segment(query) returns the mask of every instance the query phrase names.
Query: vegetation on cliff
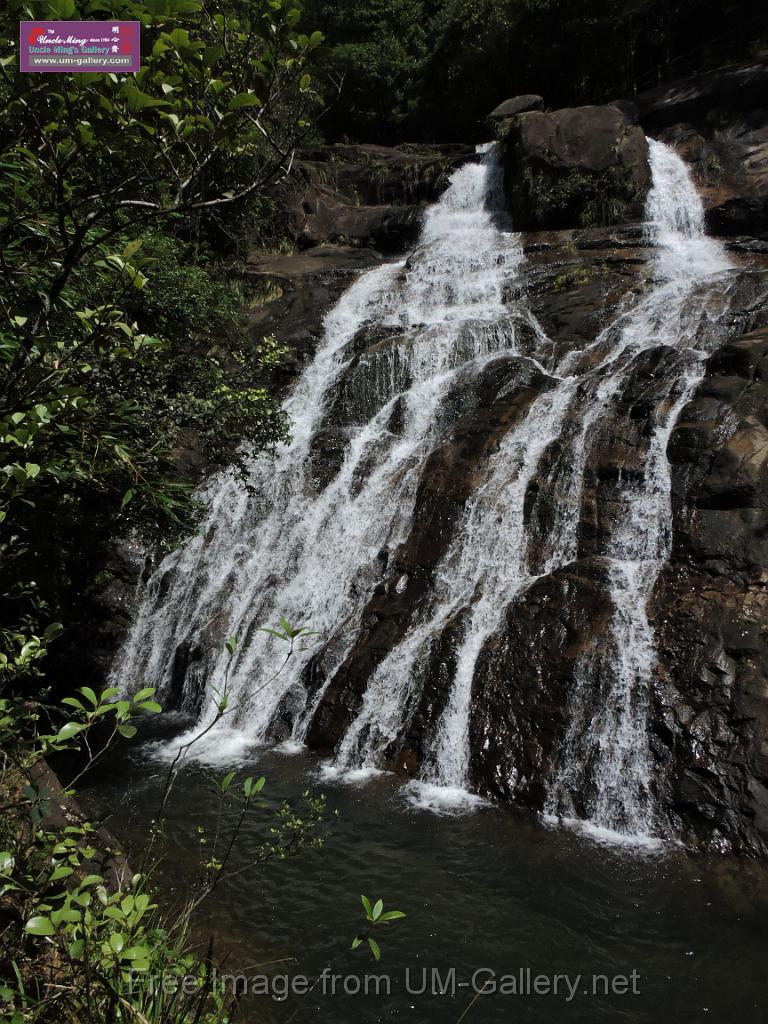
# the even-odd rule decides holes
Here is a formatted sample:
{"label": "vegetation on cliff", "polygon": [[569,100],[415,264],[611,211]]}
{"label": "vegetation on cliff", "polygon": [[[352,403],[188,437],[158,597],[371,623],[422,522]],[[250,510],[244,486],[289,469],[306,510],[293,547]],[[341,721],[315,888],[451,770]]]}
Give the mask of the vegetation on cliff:
{"label": "vegetation on cliff", "polygon": [[747,56],[768,43],[768,18],[763,5],[713,0],[433,0],[305,0],[308,18],[326,33],[331,51],[326,77],[332,83],[344,83],[341,94],[321,123],[327,135],[374,141],[486,139],[485,117],[503,98],[519,93],[542,93],[552,107],[610,100],[652,87],[660,81]]}

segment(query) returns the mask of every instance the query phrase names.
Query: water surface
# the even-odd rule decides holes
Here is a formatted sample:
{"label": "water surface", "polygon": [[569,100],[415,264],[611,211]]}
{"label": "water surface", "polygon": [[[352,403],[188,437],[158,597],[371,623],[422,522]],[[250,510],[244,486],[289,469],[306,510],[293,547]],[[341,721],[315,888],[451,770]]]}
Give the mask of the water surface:
{"label": "water surface", "polygon": [[[494,975],[512,975],[507,987],[528,988],[528,993],[485,993],[471,1006],[463,1021],[598,1022],[763,1022],[768,1008],[766,973],[768,878],[760,866],[733,859],[701,859],[671,847],[655,856],[602,845],[565,829],[549,828],[490,805],[459,815],[440,815],[412,806],[401,783],[385,774],[354,786],[321,778],[322,763],[306,752],[290,756],[262,748],[242,755],[241,772],[265,774],[269,801],[298,798],[308,788],[327,795],[331,832],[323,849],[307,851],[294,860],[252,868],[219,890],[200,920],[201,935],[212,929],[228,970],[235,973],[266,961],[296,958],[252,973],[315,977],[328,965],[335,974],[355,976],[363,987],[365,974],[387,975],[391,993],[345,995],[339,982],[333,995],[330,980],[303,998],[250,1000],[242,1009],[245,1022],[304,1020],[352,1024],[362,1021],[457,1022],[473,1000],[473,971],[479,988]],[[108,826],[127,846],[136,865],[146,825],[156,811],[167,768],[144,745],[107,767],[83,795],[90,805],[110,816]],[[188,766],[177,783],[169,807],[166,851],[157,877],[171,902],[184,899],[199,870],[199,826],[214,832],[218,808],[208,780],[224,776],[225,767]],[[408,918],[381,929],[382,962],[377,966],[368,952],[348,948],[361,922],[360,892],[406,912]],[[264,835],[252,824],[245,829],[230,865],[234,870],[246,866]],[[562,980],[557,995],[530,992],[534,976],[581,975],[575,996]],[[592,994],[592,975],[626,976],[627,994],[605,993],[602,979]],[[449,985],[446,993],[429,992],[433,967]],[[413,988],[421,988],[423,968],[427,970],[427,992],[407,992],[406,970]]]}

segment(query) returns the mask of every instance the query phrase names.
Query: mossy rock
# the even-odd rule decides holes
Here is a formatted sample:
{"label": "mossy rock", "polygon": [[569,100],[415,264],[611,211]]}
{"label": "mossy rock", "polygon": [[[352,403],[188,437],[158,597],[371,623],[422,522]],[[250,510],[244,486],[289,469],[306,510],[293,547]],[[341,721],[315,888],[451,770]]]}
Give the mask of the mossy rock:
{"label": "mossy rock", "polygon": [[507,203],[515,225],[519,230],[548,230],[618,224],[640,219],[650,182],[647,143],[641,128],[627,123],[622,112],[616,106],[575,108],[547,113],[531,112],[513,118],[502,141]]}

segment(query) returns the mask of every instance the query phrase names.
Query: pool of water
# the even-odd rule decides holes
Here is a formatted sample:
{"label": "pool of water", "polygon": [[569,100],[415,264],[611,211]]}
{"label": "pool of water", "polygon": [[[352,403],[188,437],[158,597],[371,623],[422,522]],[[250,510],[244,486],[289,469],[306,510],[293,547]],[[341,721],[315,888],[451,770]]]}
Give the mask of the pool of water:
{"label": "pool of water", "polygon": [[[331,828],[323,849],[306,851],[295,859],[252,867],[222,886],[207,904],[197,925],[201,935],[212,932],[228,973],[248,973],[255,991],[271,990],[243,1003],[243,1021],[406,1022],[600,1022],[764,1022],[768,1008],[768,873],[760,866],[733,859],[697,859],[674,847],[654,853],[603,845],[567,829],[547,827],[489,805],[444,815],[413,805],[400,782],[385,774],[352,783],[323,777],[322,763],[306,751],[290,754],[265,749],[239,753],[239,773],[267,776],[265,795],[274,805],[307,791],[326,793]],[[105,766],[83,791],[84,801],[124,843],[134,864],[139,863],[145,827],[156,811],[168,768],[146,744]],[[170,799],[164,856],[157,877],[171,905],[185,897],[199,872],[199,825],[214,833],[219,805],[210,783],[227,769],[197,764],[184,768]],[[379,965],[365,948],[350,950],[361,921],[360,893],[407,912],[407,918],[376,930],[383,953]],[[248,866],[265,835],[253,822],[245,827],[229,865],[234,872]]]}

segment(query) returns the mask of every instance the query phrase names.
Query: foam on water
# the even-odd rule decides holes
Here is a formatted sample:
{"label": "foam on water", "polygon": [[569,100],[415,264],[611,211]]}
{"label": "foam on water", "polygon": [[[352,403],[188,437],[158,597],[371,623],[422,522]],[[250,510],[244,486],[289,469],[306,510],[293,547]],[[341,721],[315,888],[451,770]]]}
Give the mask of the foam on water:
{"label": "foam on water", "polygon": [[410,805],[419,810],[440,814],[463,814],[476,811],[483,807],[488,806],[488,802],[478,795],[470,792],[464,788],[435,784],[414,780],[404,788],[405,797]]}

